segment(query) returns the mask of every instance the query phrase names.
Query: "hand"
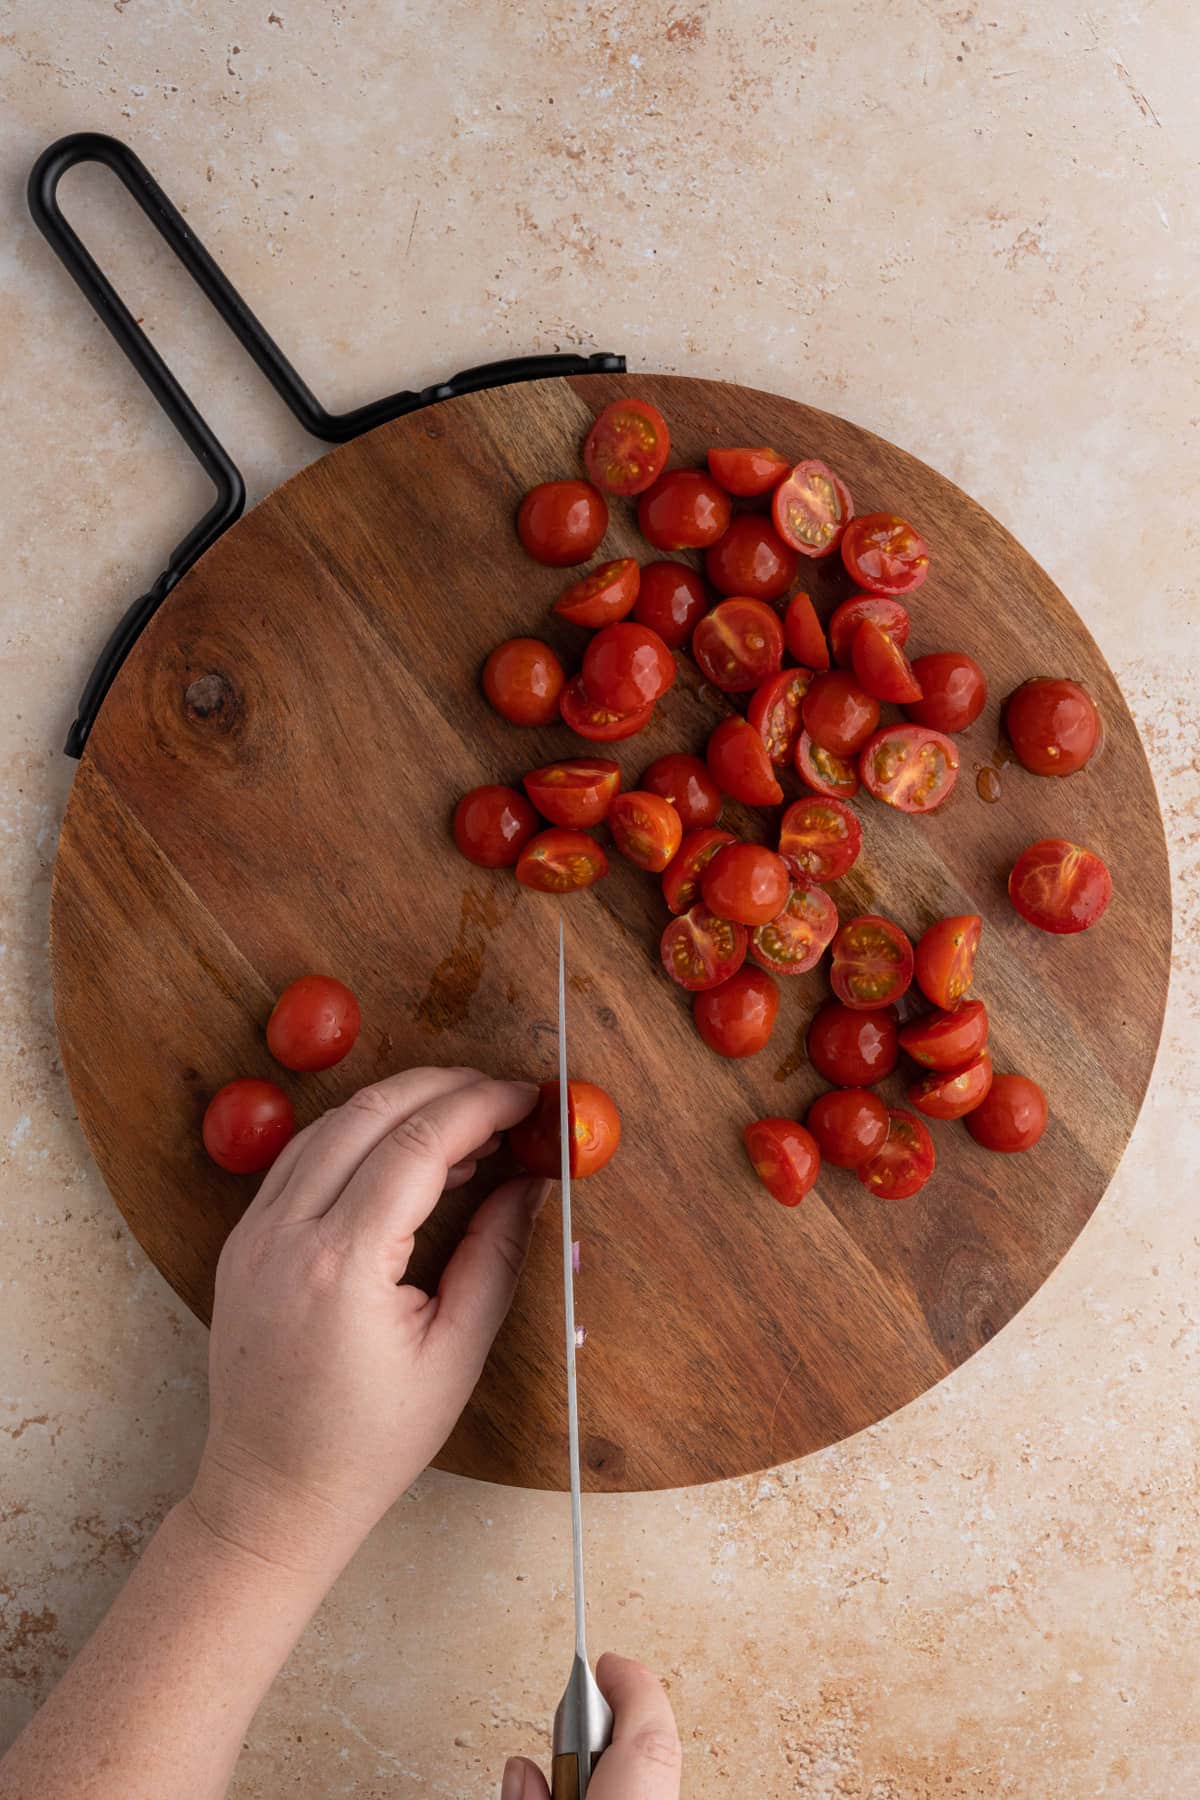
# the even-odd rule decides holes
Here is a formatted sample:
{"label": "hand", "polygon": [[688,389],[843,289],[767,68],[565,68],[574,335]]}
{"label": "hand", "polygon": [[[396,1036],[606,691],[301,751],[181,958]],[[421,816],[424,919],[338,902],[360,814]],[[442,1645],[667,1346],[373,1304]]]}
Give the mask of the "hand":
{"label": "hand", "polygon": [[[677,1800],[680,1794],[682,1754],[678,1733],[670,1703],[658,1679],[640,1664],[608,1653],[597,1663],[597,1680],[614,1713],[612,1746],[602,1754],[587,1790],[588,1800]],[[525,1758],[514,1758],[505,1767],[500,1800],[549,1800],[550,1789],[539,1769]]]}
{"label": "hand", "polygon": [[418,1229],[446,1188],[463,1184],[508,1128],[530,1113],[538,1094],[532,1084],[490,1080],[470,1069],[414,1069],[359,1092],[288,1143],[225,1245],[218,1265],[210,1351],[211,1429],[189,1505],[215,1535],[274,1563],[331,1577],[445,1442],[478,1379],[497,1330],[507,1312],[548,1183],[523,1179],[506,1183],[478,1208],[433,1297],[402,1283]]}

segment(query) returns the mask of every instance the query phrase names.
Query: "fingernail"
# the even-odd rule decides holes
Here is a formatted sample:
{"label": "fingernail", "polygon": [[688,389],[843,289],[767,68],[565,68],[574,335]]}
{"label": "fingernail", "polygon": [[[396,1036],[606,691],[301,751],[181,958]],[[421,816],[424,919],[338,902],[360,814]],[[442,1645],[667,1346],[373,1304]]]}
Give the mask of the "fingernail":
{"label": "fingernail", "polygon": [[528,1209],[531,1217],[536,1218],[544,1206],[552,1190],[553,1184],[550,1180],[532,1180],[528,1185],[526,1192]]}
{"label": "fingernail", "polygon": [[516,1089],[531,1098],[536,1098],[540,1093],[539,1084],[524,1080],[518,1080],[511,1083]]}
{"label": "fingernail", "polygon": [[525,1792],[526,1780],[526,1771],[524,1763],[517,1759],[510,1759],[506,1764],[503,1775],[500,1800],[521,1800]]}

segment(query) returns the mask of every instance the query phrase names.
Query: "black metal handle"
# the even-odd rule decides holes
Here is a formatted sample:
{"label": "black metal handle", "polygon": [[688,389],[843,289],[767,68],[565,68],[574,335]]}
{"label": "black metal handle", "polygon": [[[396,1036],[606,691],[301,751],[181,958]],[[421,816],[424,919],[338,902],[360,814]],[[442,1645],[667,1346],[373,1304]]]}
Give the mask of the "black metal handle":
{"label": "black metal handle", "polygon": [[458,395],[515,382],[591,372],[624,372],[625,357],[610,353],[544,355],[504,360],[472,367],[422,391],[405,390],[339,415],[326,411],[143,164],[126,144],[99,133],[76,133],[59,140],[40,155],[28,179],[28,205],[34,221],[215,486],[215,502],[169,556],[167,567],[150,589],[129,608],[106,645],[84,689],[65,748],[68,755],[79,757],[111,682],[143,627],[182,575],[241,514],[246,499],[241,473],[61,212],[56,190],[64,173],[81,162],[100,162],[114,172],[301,424],[322,442],[343,443],[393,418]]}

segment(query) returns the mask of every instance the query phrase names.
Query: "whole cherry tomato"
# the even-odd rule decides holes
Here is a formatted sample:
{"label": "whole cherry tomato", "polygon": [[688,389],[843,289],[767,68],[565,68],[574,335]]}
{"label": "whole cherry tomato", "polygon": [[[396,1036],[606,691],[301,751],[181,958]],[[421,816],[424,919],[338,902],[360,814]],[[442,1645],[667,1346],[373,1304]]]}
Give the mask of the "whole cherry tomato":
{"label": "whole cherry tomato", "polygon": [[[601,1087],[585,1081],[568,1081],[568,1117],[570,1141],[570,1174],[574,1180],[594,1175],[609,1162],[619,1146],[621,1134],[620,1116],[612,1097]],[[560,1085],[558,1081],[542,1082],[535,1109],[508,1132],[508,1144],[515,1158],[529,1173],[548,1179],[559,1179],[562,1164]]]}
{"label": "whole cherry tomato", "polygon": [[756,1174],[775,1200],[786,1206],[797,1206],[816,1181],[820,1167],[820,1153],[815,1140],[805,1128],[786,1118],[772,1117],[753,1122],[743,1131],[743,1143]]}
{"label": "whole cherry tomato", "polygon": [[780,668],[783,656],[783,631],[777,615],[761,600],[739,597],[722,601],[699,620],[692,638],[692,654],[705,677],[724,692],[750,691]]}
{"label": "whole cherry tomato", "polygon": [[814,797],[794,801],[782,816],[779,846],[780,855],[793,866],[801,877],[823,883],[832,881],[847,873],[857,859],[862,843],[861,826],[854,812],[839,800]]}
{"label": "whole cherry tomato", "polygon": [[1030,1149],[1041,1137],[1047,1124],[1048,1110],[1045,1095],[1037,1083],[1024,1076],[1012,1073],[996,1075],[985,1098],[966,1118],[967,1129],[976,1142],[989,1150],[1012,1153]]}
{"label": "whole cherry tomato", "polygon": [[679,649],[689,642],[696,625],[709,606],[709,593],[700,575],[688,565],[667,560],[650,562],[642,568],[640,588],[632,616],[640,623],[656,631],[670,648]]}
{"label": "whole cherry tomato", "polygon": [[776,853],[759,844],[735,843],[720,848],[704,869],[701,882],[701,893],[705,904],[718,915],[752,927],[766,924],[780,913],[789,895],[791,880],[787,867]]}
{"label": "whole cherry tomato", "polygon": [[706,759],[709,770],[722,792],[748,805],[769,806],[782,802],[783,793],[760,735],[743,718],[733,717],[722,722],[711,735],[706,746]]}
{"label": "whole cherry tomato", "polygon": [[787,668],[769,677],[754,691],[747,713],[748,722],[760,733],[772,764],[786,766],[793,761],[802,727],[802,703],[812,679],[810,670],[802,668]]}
{"label": "whole cherry tomato", "polygon": [[272,1082],[248,1077],[224,1085],[212,1098],[203,1117],[202,1136],[207,1155],[220,1167],[234,1174],[257,1173],[269,1167],[294,1133],[293,1106],[285,1093]]}
{"label": "whole cherry tomato", "polygon": [[795,743],[794,762],[795,770],[803,782],[816,793],[826,797],[848,801],[858,793],[861,785],[857,760],[837,756],[814,743],[808,731],[801,731]]}
{"label": "whole cherry tomato", "polygon": [[803,702],[802,712],[804,727],[817,745],[841,758],[858,751],[876,729],[879,721],[879,702],[865,691],[854,677],[840,670],[833,670],[815,675]]}
{"label": "whole cherry tomato", "polygon": [[781,975],[800,975],[816,965],[838,929],[837,907],[823,887],[794,879],[783,909],[772,919],[752,930],[748,954],[759,966]]}
{"label": "whole cherry tomato", "polygon": [[982,1000],[963,1001],[953,1012],[939,1011],[923,1015],[904,1026],[899,1035],[900,1044],[907,1054],[923,1067],[942,1072],[962,1068],[976,1057],[987,1043],[989,1026],[986,1009]]}
{"label": "whole cherry tomato", "polygon": [[811,558],[824,557],[836,550],[853,514],[853,504],[848,489],[838,476],[818,459],[808,459],[795,465],[785,479],[775,487],[772,502],[772,517],[779,536],[797,552]]}
{"label": "whole cherry tomato", "polygon": [[808,1027],[807,1046],[809,1059],[821,1077],[838,1087],[866,1087],[881,1081],[895,1068],[899,1055],[895,1011],[889,1007],[866,1011],[850,1008],[837,1001],[829,1001],[819,1009]]}
{"label": "whole cherry tomato", "polygon": [[732,833],[714,828],[699,828],[691,831],[685,836],[675,857],[664,872],[662,881],[664,897],[671,912],[675,914],[686,912],[699,901],[702,874],[708,863],[723,846],[737,842]]}
{"label": "whole cherry tomato", "polygon": [[830,649],[809,595],[799,590],[789,601],[784,620],[784,632],[787,651],[800,666],[816,671],[829,669],[830,663]]}
{"label": "whole cherry tomato", "polygon": [[636,790],[620,795],[614,800],[608,816],[608,824],[618,850],[638,867],[651,872],[662,872],[673,859],[681,844],[682,827],[678,813],[669,801],[654,793]]}
{"label": "whole cherry tomato", "polygon": [[958,751],[952,740],[940,732],[920,726],[906,724],[886,727],[876,732],[861,749],[858,766],[863,784],[874,797],[905,813],[928,813],[942,804],[956,784],[959,766]]}
{"label": "whole cherry tomato", "polygon": [[948,916],[935,922],[921,936],[915,949],[915,976],[921,991],[934,1006],[948,1011],[955,1008],[971,984],[982,928],[982,919],[979,914]]}
{"label": "whole cherry tomato", "polygon": [[666,972],[679,985],[689,991],[700,991],[721,985],[740,969],[745,959],[748,941],[747,929],[740,924],[718,917],[700,902],[670,921],[662,934],[661,955]]}
{"label": "whole cherry tomato", "polygon": [[879,595],[861,594],[851,596],[837,607],[830,618],[828,630],[829,646],[834,661],[839,667],[852,667],[853,641],[861,625],[868,620],[878,624],[902,649],[910,636],[911,623],[908,612],[899,601]]}
{"label": "whole cherry tomato", "polygon": [[613,710],[592,699],[584,687],[582,676],[576,676],[564,687],[558,706],[564,723],[578,735],[591,741],[610,742],[622,740],[638,733],[648,724],[654,713],[654,702],[627,712]]}
{"label": "whole cherry tomato", "polygon": [[556,827],[538,834],[523,848],[516,866],[516,878],[522,884],[535,890],[562,894],[587,888],[607,873],[608,865],[604,850],[592,837],[581,831]]}
{"label": "whole cherry tomato", "polygon": [[337,1064],[349,1053],[359,1033],[361,1018],[359,1005],[352,991],[333,977],[308,974],[292,982],[279,996],[265,1029],[268,1047],[275,1060],[292,1071],[305,1072],[324,1070]]}
{"label": "whole cherry tomato", "polygon": [[1038,928],[1056,934],[1072,934],[1093,926],[1105,912],[1112,894],[1111,874],[1102,859],[1093,852],[1062,839],[1042,839],[1029,846],[1018,858],[1009,876],[1008,891],[1013,905],[1022,918]]}
{"label": "whole cherry tomato", "polygon": [[605,563],[567,587],[554,605],[553,611],[573,623],[594,629],[624,618],[631,612],[638,597],[640,578],[639,565],[632,559],[627,558]]}
{"label": "whole cherry tomato", "polygon": [[629,713],[654,702],[672,685],[676,676],[676,666],[671,652],[657,633],[642,625],[626,621],[602,627],[589,643],[583,659],[581,674],[585,690],[590,698],[613,711]]}
{"label": "whole cherry tomato", "polygon": [[642,493],[652,485],[665,467],[670,447],[669,431],[662,414],[649,402],[634,397],[609,402],[595,418],[583,445],[583,462],[588,475],[598,488],[615,495],[628,496]]}
{"label": "whole cherry tomato", "polygon": [[921,1119],[901,1109],[890,1109],[888,1115],[888,1132],[884,1145],[858,1170],[859,1178],[877,1197],[894,1200],[910,1197],[922,1187],[933,1173],[936,1161],[934,1144],[927,1128]]}
{"label": "whole cherry tomato", "polygon": [[914,954],[910,940],[895,923],[880,916],[867,914],[856,917],[841,928],[833,941],[831,984],[838,998],[851,1009],[874,1010],[898,1000],[907,990],[913,980]]}
{"label": "whole cherry tomato", "polygon": [[483,670],[483,686],[487,698],[496,711],[512,723],[525,726],[544,725],[557,715],[566,677],[559,659],[549,646],[535,638],[513,638],[497,646],[488,657]]}
{"label": "whole cherry tomato", "polygon": [[621,786],[620,768],[615,762],[580,758],[563,761],[534,770],[524,777],[523,784],[534,806],[552,824],[578,829],[595,825],[605,818]]}
{"label": "whole cherry tomato", "polygon": [[722,803],[721,795],[706,766],[698,757],[684,753],[670,753],[659,758],[645,770],[640,784],[642,788],[671,802],[675,809],[685,832],[715,824],[720,814]]}
{"label": "whole cherry tomato", "polygon": [[852,520],[845,532],[841,545],[843,563],[857,586],[871,593],[893,596],[912,591],[925,581],[929,568],[929,555],[924,541],[910,524],[894,515],[875,513]]}
{"label": "whole cherry tomato", "polygon": [[710,448],[707,459],[710,473],[726,491],[739,497],[756,497],[770,491],[788,472],[788,463],[777,451],[765,448]]}
{"label": "whole cherry tomato", "polygon": [[464,857],[480,866],[494,868],[514,866],[526,844],[538,831],[538,820],[532,806],[518,790],[502,785],[486,785],[471,790],[460,799],[454,813],[453,832],[457,848]]}
{"label": "whole cherry tomato", "polygon": [[733,517],[724,533],[705,553],[705,572],[710,583],[723,595],[752,597],[765,601],[777,599],[785,593],[795,578],[798,565],[798,554],[782,541],[769,522],[755,513],[746,512]]}
{"label": "whole cherry tomato", "polygon": [[718,1054],[731,1059],[740,1059],[757,1053],[765,1046],[771,1035],[779,1008],[779,991],[769,975],[759,968],[746,966],[716,987],[696,994],[693,1004],[693,1015],[697,1028],[707,1045]]}
{"label": "whole cherry tomato", "polygon": [[892,637],[873,620],[867,619],[859,627],[852,642],[852,663],[855,675],[865,691],[879,700],[893,704],[909,704],[920,701],[923,691],[905,654]]}
{"label": "whole cherry tomato", "polygon": [[987,700],[987,683],[982,669],[970,656],[960,652],[939,652],[916,658],[912,665],[914,675],[922,689],[922,699],[906,705],[907,716],[915,723],[944,733],[965,730],[979,715]]}
{"label": "whole cherry tomato", "polygon": [[662,550],[704,548],[716,541],[728,527],[731,513],[729,495],[704,471],[689,469],[665,470],[638,502],[638,524],[643,535],[651,545]]}
{"label": "whole cherry tomato", "polygon": [[866,1088],[841,1088],[822,1094],[813,1102],[806,1117],[806,1125],[818,1144],[823,1159],[840,1168],[857,1169],[885,1143],[888,1133],[888,1109],[879,1097]]}
{"label": "whole cherry tomato", "polygon": [[1028,681],[1009,696],[1004,709],[1004,724],[1017,758],[1029,771],[1042,776],[1064,776],[1076,772],[1089,761],[1100,737],[1100,718],[1094,703],[1085,689],[1071,680],[1045,678]]}
{"label": "whole cherry tomato", "polygon": [[984,1048],[971,1062],[954,1071],[930,1071],[907,1089],[909,1103],[926,1116],[943,1120],[957,1119],[970,1113],[983,1102],[993,1083],[993,1071],[989,1053]]}
{"label": "whole cherry tomato", "polygon": [[538,562],[557,567],[583,563],[593,554],[605,534],[608,524],[608,508],[602,494],[590,483],[580,480],[546,482],[530,490],[521,502],[517,517],[518,535],[527,553]]}

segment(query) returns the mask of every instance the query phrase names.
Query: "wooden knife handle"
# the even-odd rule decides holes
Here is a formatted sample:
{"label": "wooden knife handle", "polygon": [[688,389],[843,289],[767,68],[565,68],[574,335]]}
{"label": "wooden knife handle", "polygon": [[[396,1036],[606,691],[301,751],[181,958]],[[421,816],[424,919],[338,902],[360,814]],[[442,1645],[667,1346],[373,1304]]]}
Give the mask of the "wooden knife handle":
{"label": "wooden knife handle", "polygon": [[579,1800],[580,1792],[578,1757],[572,1752],[554,1757],[552,1765],[551,1793],[553,1800]]}

